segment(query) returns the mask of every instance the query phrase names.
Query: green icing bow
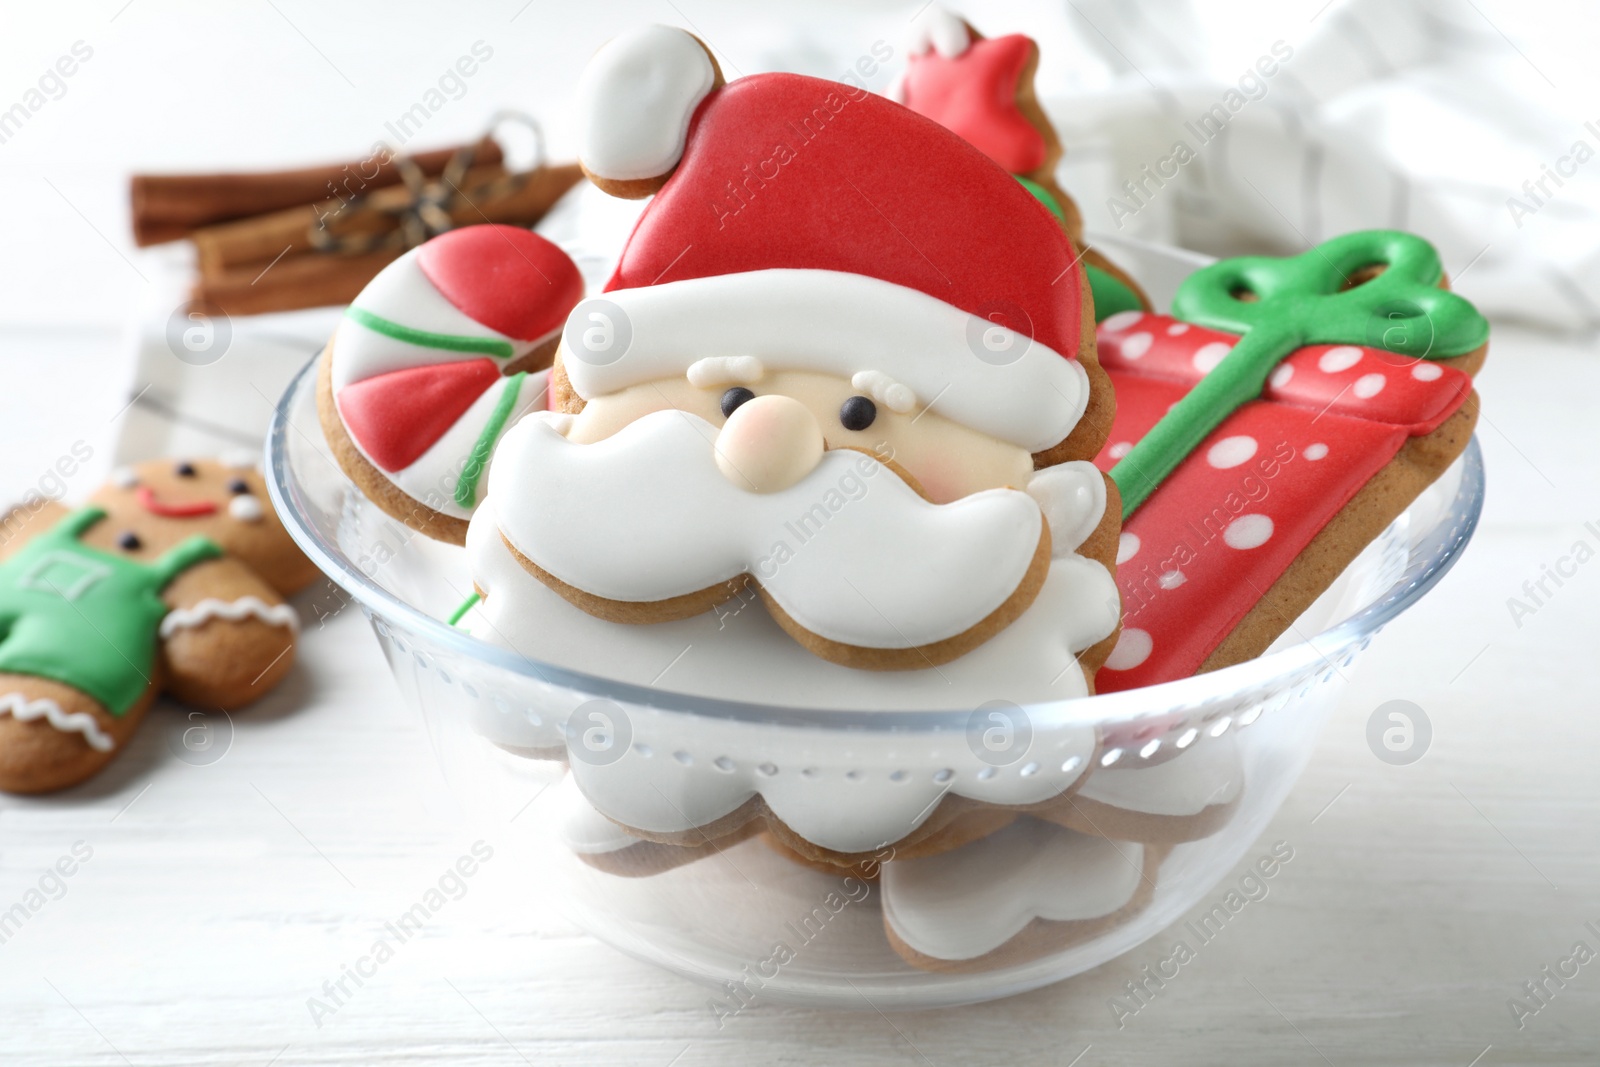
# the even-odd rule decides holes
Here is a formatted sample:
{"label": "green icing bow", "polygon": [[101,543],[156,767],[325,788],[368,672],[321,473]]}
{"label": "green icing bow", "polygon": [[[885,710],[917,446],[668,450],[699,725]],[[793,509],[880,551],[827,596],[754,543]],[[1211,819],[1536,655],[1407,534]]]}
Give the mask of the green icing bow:
{"label": "green icing bow", "polygon": [[[1396,231],[1369,230],[1336,237],[1301,254],[1284,258],[1253,256],[1223,260],[1196,271],[1182,283],[1173,301],[1174,317],[1210,328],[1243,335],[1221,362],[1190,390],[1110,472],[1122,495],[1124,519],[1131,515],[1158,485],[1237,408],[1260,396],[1273,369],[1294,351],[1313,344],[1357,344],[1422,359],[1442,359],[1467,354],[1486,342],[1489,324],[1466,299],[1438,287],[1444,273],[1436,250],[1420,237]],[[1381,274],[1352,287],[1352,275],[1376,265],[1386,267]]]}

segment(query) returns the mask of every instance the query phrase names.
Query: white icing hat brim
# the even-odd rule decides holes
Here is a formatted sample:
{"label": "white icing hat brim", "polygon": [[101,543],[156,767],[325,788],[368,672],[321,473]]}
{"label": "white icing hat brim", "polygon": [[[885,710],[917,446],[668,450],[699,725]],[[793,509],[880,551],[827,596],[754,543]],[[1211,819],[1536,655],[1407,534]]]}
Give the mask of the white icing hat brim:
{"label": "white icing hat brim", "polygon": [[572,387],[585,401],[640,383],[686,374],[689,367],[706,358],[756,355],[767,368],[812,370],[851,379],[863,371],[878,371],[915,392],[918,410],[927,409],[988,435],[1038,453],[1061,443],[1083,415],[1090,395],[1087,376],[1079,363],[1037,341],[916,290],[864,275],[816,269],[771,269],[693,279],[608,292],[579,304],[569,316],[564,335],[563,365]]}

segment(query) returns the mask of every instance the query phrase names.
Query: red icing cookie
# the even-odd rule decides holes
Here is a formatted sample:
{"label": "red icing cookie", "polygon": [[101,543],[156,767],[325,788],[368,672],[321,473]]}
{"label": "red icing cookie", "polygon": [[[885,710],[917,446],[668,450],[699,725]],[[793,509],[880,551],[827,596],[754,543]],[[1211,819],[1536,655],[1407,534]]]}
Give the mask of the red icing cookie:
{"label": "red icing cookie", "polygon": [[[1328,523],[1413,439],[1433,433],[1465,403],[1473,388],[1470,376],[1458,369],[1381,350],[1347,345],[1311,345],[1297,350],[1273,371],[1263,397],[1238,409],[1180,464],[1124,524],[1117,577],[1124,599],[1125,625],[1121,641],[1096,682],[1107,693],[1193,675]],[[1104,321],[1099,330],[1099,354],[1116,387],[1118,406],[1110,438],[1095,463],[1106,471],[1233,347],[1238,337],[1155,314],[1128,312]]]}
{"label": "red icing cookie", "polygon": [[1011,173],[1028,174],[1049,163],[1049,142],[1018,105],[1019,91],[1031,92],[1022,79],[1036,61],[1037,49],[1031,38],[1015,34],[992,39],[977,39],[958,57],[947,58],[932,52],[910,58],[903,87],[903,103],[962,136]]}
{"label": "red icing cookie", "polygon": [[988,40],[954,14],[932,7],[919,18],[910,44],[908,66],[895,95],[903,104],[958,134],[1019,180],[1053,211],[1079,249],[1094,289],[1097,318],[1128,306],[1151,307],[1149,300],[1135,280],[1084,241],[1082,216],[1076,204],[1056,181],[1055,172],[1063,152],[1059,136],[1038,101],[1033,84],[1040,52],[1035,41],[1018,33]]}

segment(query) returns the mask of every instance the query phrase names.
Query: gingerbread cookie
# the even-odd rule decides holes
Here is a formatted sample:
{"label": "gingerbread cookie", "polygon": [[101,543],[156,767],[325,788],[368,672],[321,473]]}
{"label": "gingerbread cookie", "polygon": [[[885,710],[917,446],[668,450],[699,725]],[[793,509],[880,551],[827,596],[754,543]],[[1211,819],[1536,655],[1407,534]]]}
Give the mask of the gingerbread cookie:
{"label": "gingerbread cookie", "polygon": [[907,70],[891,92],[891,97],[961,135],[1011,174],[1055,215],[1080,249],[1092,290],[1097,321],[1121,311],[1152,307],[1138,282],[1085,241],[1082,216],[1074,200],[1057,184],[1056,173],[1063,151],[1059,136],[1039,102],[1033,86],[1040,53],[1036,42],[1020,33],[986,39],[967,22],[945,9],[932,5],[917,18],[910,44]]}
{"label": "gingerbread cookie", "polygon": [[[677,149],[612,174],[592,153],[584,163],[603,183],[657,170],[659,193],[640,218],[604,295],[579,305],[569,318],[551,381],[557,413],[518,424],[500,445],[490,483],[503,541],[527,570],[580,609],[613,622],[663,622],[702,614],[754,583],[778,623],[813,654],[855,668],[906,670],[936,667],[965,655],[1005,630],[1041,592],[1053,558],[1097,550],[1104,537],[1104,488],[1083,460],[1111,408],[1088,338],[1084,278],[1072,246],[1025,192],[959,139],[858,88],[792,75],[758,75],[695,94],[644,95],[632,73],[704,51],[690,35],[653,26],[608,43],[585,78],[580,123],[612,123],[616,112],[651,117]],[[965,203],[981,191],[993,204],[980,227],[962,224]],[[897,174],[909,158],[920,165],[919,195],[908,198]]]}
{"label": "gingerbread cookie", "polygon": [[[451,520],[467,520],[467,558],[479,602],[463,620],[475,635],[546,661],[658,687],[738,699],[894,709],[1069,698],[1089,694],[1095,669],[1114,644],[1120,605],[1112,574],[1120,504],[1094,465],[1115,406],[1096,356],[1090,285],[1070,236],[1032,194],[961,137],[896,104],[848,85],[791,75],[669,80],[673,91],[644,92],[664,63],[705,64],[703,46],[678,29],[628,33],[606,47],[584,89],[578,124],[627,122],[663,131],[645,162],[586,149],[583,162],[600,185],[659,180],[604,291],[570,310],[549,377],[550,412],[533,412],[487,437],[471,412],[441,432],[491,443],[492,464]],[[734,839],[758,827],[810,859],[846,864],[882,846],[965,842],[969,811],[1046,804],[1073,787],[1094,753],[1093,729],[1052,740],[1052,750],[999,774],[959,736],[939,741],[947,777],[863,783],[849,802],[825,781],[856,770],[773,763],[773,752],[696,736],[682,723],[660,738],[641,720],[635,740],[609,761],[572,760],[572,775],[598,811],[641,840],[682,848]],[[409,436],[405,420],[353,434],[337,380],[323,391],[330,440]],[[492,739],[537,756],[573,740],[554,731],[509,740],[497,725]],[[337,372],[349,322],[331,344],[329,365]]]}
{"label": "gingerbread cookie", "polygon": [[1167,847],[1115,841],[1082,834],[1026,816],[995,833],[958,849],[919,859],[895,859],[883,864],[881,886],[885,932],[891,945],[904,960],[921,969],[948,972],[976,972],[1012,966],[1055,953],[1108,932],[1137,916],[1151,902]]}
{"label": "gingerbread cookie", "polygon": [[583,282],[573,262],[553,244],[526,230],[507,225],[481,225],[452,230],[411,251],[383,269],[356,298],[321,358],[317,405],[324,433],[343,471],[386,513],[433,538],[462,544],[499,436],[526,411],[545,407],[545,377],[566,315],[582,296]]}
{"label": "gingerbread cookie", "polygon": [[1421,238],[1392,231],[1365,231],[1330,240],[1296,257],[1227,259],[1194,273],[1178,290],[1172,317],[1129,311],[1101,324],[1101,347],[1120,399],[1113,434],[1097,463],[1121,485],[1126,519],[1118,555],[1126,621],[1119,645],[1098,677],[1102,690],[1130,689],[1243,662],[1263,652],[1467,445],[1479,406],[1471,382],[1485,355],[1489,325],[1467,301],[1446,290],[1437,252]]}
{"label": "gingerbread cookie", "polygon": [[251,458],[232,461],[155,461],[121,470],[79,510],[48,507],[5,525],[12,536],[0,549],[0,791],[35,794],[72,786],[94,775],[120,750],[160,691],[200,707],[240,708],[273,688],[291,667],[297,626],[293,610],[282,598],[310,583],[316,572],[290,539],[267,502],[265,485]]}

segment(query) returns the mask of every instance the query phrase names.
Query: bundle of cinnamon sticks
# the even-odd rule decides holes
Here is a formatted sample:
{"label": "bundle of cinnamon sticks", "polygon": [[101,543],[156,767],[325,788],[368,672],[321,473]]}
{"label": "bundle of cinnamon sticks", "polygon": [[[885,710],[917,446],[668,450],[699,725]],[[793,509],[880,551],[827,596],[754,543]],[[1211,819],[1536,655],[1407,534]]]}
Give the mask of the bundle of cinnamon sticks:
{"label": "bundle of cinnamon sticks", "polygon": [[196,246],[198,271],[190,302],[215,314],[241,315],[347,303],[387,264],[403,253],[415,238],[415,216],[421,200],[430,203],[430,233],[445,227],[490,222],[532,226],[582,177],[578,164],[541,165],[528,172],[508,172],[499,144],[487,137],[475,143],[421,153],[402,159],[381,151],[361,161],[275,172],[192,175],[135,175],[130,186],[135,242],[142,247],[188,237]]}

